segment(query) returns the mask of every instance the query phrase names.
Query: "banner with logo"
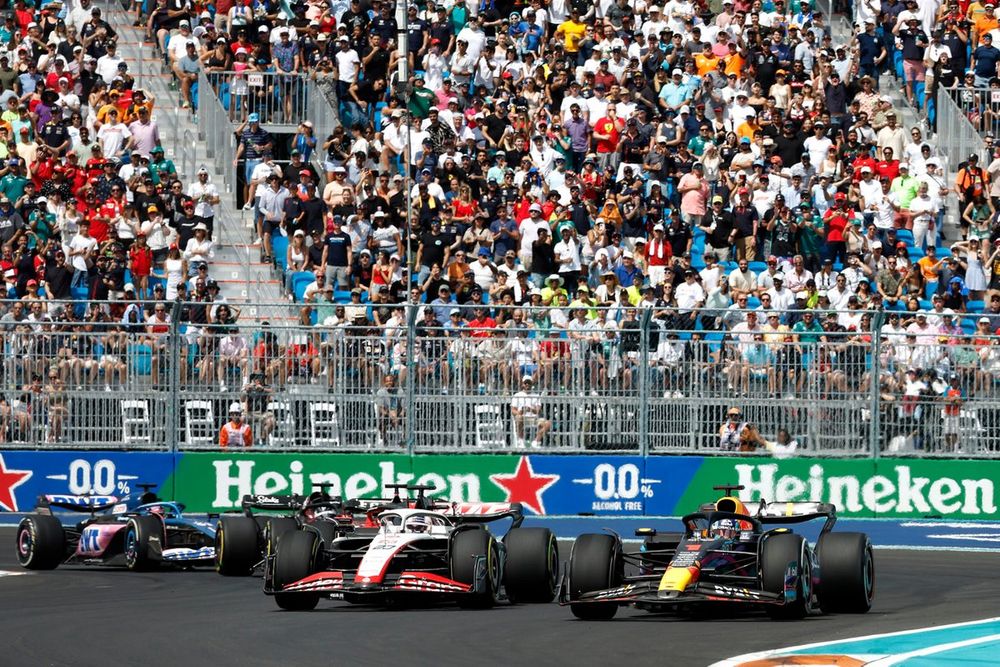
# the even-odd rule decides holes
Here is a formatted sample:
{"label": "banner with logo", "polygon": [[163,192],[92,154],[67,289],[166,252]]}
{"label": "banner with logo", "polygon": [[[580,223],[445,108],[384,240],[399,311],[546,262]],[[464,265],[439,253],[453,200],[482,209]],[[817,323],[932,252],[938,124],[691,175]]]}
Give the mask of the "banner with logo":
{"label": "banner with logo", "polygon": [[225,452],[221,453],[179,453],[172,481],[174,485],[177,500],[186,504],[190,511],[217,512],[238,509],[243,496],[247,494],[302,494],[326,484],[329,493],[347,498],[373,498],[385,496],[385,483],[405,483],[412,480],[410,457],[405,455],[314,453],[268,453]]}
{"label": "banner with logo", "polygon": [[[892,518],[942,517],[972,519],[993,518],[997,510],[997,490],[1000,485],[1000,463],[986,460],[896,459],[774,459],[704,457],[687,483],[677,505],[667,514],[681,514],[718,494],[711,487],[726,483],[737,483],[747,488],[740,493],[743,499],[778,501],[807,500],[829,502],[835,505],[840,516]],[[672,458],[651,458],[646,463],[647,476],[655,476],[657,470],[674,471],[678,464]]]}
{"label": "banner with logo", "polygon": [[174,469],[174,455],[167,452],[112,452],[52,451],[0,451],[0,511],[19,512],[31,511],[35,506],[38,496],[48,494],[65,494],[127,495],[140,484],[153,484],[159,496],[170,499],[174,494],[173,485],[168,481]]}
{"label": "banner with logo", "polygon": [[0,511],[30,511],[41,493],[121,495],[140,484],[155,484],[161,497],[184,502],[191,512],[216,512],[237,509],[243,494],[306,493],[322,484],[333,494],[351,498],[386,497],[386,483],[417,483],[435,486],[434,497],[461,502],[520,502],[528,514],[557,515],[680,516],[719,496],[718,484],[743,484],[742,499],[777,501],[810,500],[834,503],[841,516],[895,518],[940,517],[958,519],[993,518],[997,513],[1000,462],[987,460],[853,459],[776,459],[748,457],[656,457],[581,455],[433,455],[419,456],[370,454],[237,452],[195,453],[38,451],[4,451],[0,453]]}

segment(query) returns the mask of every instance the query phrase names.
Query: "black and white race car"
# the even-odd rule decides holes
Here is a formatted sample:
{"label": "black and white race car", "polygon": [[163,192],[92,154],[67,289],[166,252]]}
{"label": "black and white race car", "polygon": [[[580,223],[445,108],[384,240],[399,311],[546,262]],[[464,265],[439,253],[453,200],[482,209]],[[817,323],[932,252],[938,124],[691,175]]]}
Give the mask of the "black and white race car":
{"label": "black and white race car", "polygon": [[[265,558],[264,592],[274,597],[279,607],[288,610],[313,610],[321,597],[356,603],[395,605],[409,600],[455,602],[464,607],[483,608],[501,602],[551,602],[555,597],[559,559],[556,538],[547,528],[522,528],[523,514],[519,503],[444,503],[429,501],[423,494],[432,487],[411,485],[405,488],[419,493],[415,500],[400,500],[398,496],[369,510],[369,520],[378,526],[374,535],[349,534],[328,539],[310,528],[284,534],[277,544],[276,552]],[[501,540],[486,525],[506,519],[512,523]]]}

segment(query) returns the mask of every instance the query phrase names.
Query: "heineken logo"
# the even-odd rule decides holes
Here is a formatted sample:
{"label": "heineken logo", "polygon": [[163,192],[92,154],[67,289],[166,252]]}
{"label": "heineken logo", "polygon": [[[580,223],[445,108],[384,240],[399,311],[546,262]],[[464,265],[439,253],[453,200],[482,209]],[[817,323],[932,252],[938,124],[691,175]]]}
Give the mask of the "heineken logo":
{"label": "heineken logo", "polygon": [[260,466],[255,458],[233,460],[227,459],[212,461],[215,473],[215,491],[212,509],[227,509],[238,508],[244,495],[305,494],[326,486],[330,494],[350,498],[382,497],[387,484],[405,484],[410,483],[433,486],[437,491],[432,495],[456,502],[478,502],[480,498],[480,477],[473,473],[444,475],[432,472],[418,475],[399,470],[393,460],[377,463],[377,469],[353,472],[345,475],[331,471],[305,472],[305,465],[298,459],[290,460],[286,469],[277,470],[269,466]]}
{"label": "heineken logo", "polygon": [[827,475],[822,463],[809,466],[807,477],[785,473],[778,463],[734,465],[739,484],[744,486],[741,496],[744,500],[793,501],[803,500],[833,503],[841,513],[907,514],[974,515],[993,515],[996,511],[994,480],[986,478],[956,478],[940,475],[930,477],[914,474],[910,465],[897,462],[890,467],[884,467],[885,474],[857,475]]}

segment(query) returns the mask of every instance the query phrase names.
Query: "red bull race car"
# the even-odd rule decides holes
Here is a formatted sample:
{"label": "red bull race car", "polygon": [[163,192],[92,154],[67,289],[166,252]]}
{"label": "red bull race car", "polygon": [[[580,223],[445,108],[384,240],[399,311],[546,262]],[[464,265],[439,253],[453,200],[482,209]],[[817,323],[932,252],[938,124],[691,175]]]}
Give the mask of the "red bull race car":
{"label": "red bull race car", "polygon": [[[182,567],[211,565],[214,561],[215,522],[194,520],[183,516],[184,506],[179,503],[160,500],[151,490],[154,485],[138,485],[139,491],[121,497],[97,495],[45,495],[40,497],[34,513],[26,515],[18,524],[15,542],[17,560],[24,568],[36,570],[54,569],[62,564],[75,564],[120,566],[137,571],[154,569],[162,565]],[[74,520],[74,515],[85,514],[90,516],[78,521]]]}
{"label": "red bull race car", "polygon": [[[456,602],[463,607],[478,608],[490,607],[499,602],[551,602],[555,597],[558,572],[558,549],[554,535],[547,528],[522,528],[523,512],[518,503],[442,503],[428,499],[423,492],[435,490],[431,487],[414,485],[387,485],[397,490],[393,500],[377,501],[366,512],[364,525],[376,527],[374,532],[348,530],[329,539],[309,527],[285,533],[277,543],[275,553],[265,556],[264,590],[284,610],[313,610],[321,597],[355,603],[397,605],[412,602]],[[510,519],[509,529],[501,539],[488,529],[487,524]],[[400,499],[398,492],[401,487],[419,493],[414,500]]]}
{"label": "red bull race car", "polygon": [[[644,540],[638,552],[625,552],[620,536],[609,534],[584,534],[577,539],[560,586],[560,604],[569,605],[576,618],[591,620],[611,620],[620,606],[630,605],[651,611],[696,610],[718,604],[759,609],[778,619],[800,619],[811,613],[867,613],[874,599],[875,567],[871,543],[864,533],[831,531],[836,521],[836,510],[832,504],[813,502],[744,502],[730,494],[742,486],[720,486],[726,496],[682,518],[684,532],[662,534],[653,529],[639,529],[635,533]],[[824,519],[815,547],[786,526]]]}

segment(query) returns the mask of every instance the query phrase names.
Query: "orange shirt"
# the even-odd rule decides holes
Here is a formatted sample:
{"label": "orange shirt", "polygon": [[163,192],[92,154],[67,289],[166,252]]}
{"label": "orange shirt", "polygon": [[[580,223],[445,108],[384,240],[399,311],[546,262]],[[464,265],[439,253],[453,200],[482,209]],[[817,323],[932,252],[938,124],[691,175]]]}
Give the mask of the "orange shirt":
{"label": "orange shirt", "polygon": [[221,428],[219,438],[219,446],[226,449],[230,444],[237,446],[250,447],[252,442],[251,430],[249,424],[235,424],[231,421],[227,421]]}
{"label": "orange shirt", "polygon": [[732,74],[739,76],[741,76],[745,61],[743,57],[737,53],[735,53],[724,57],[726,64],[725,71],[727,75]]}
{"label": "orange shirt", "polygon": [[711,53],[707,54],[703,53],[694,55],[694,59],[699,76],[703,77],[717,68],[719,60],[718,57]]}

